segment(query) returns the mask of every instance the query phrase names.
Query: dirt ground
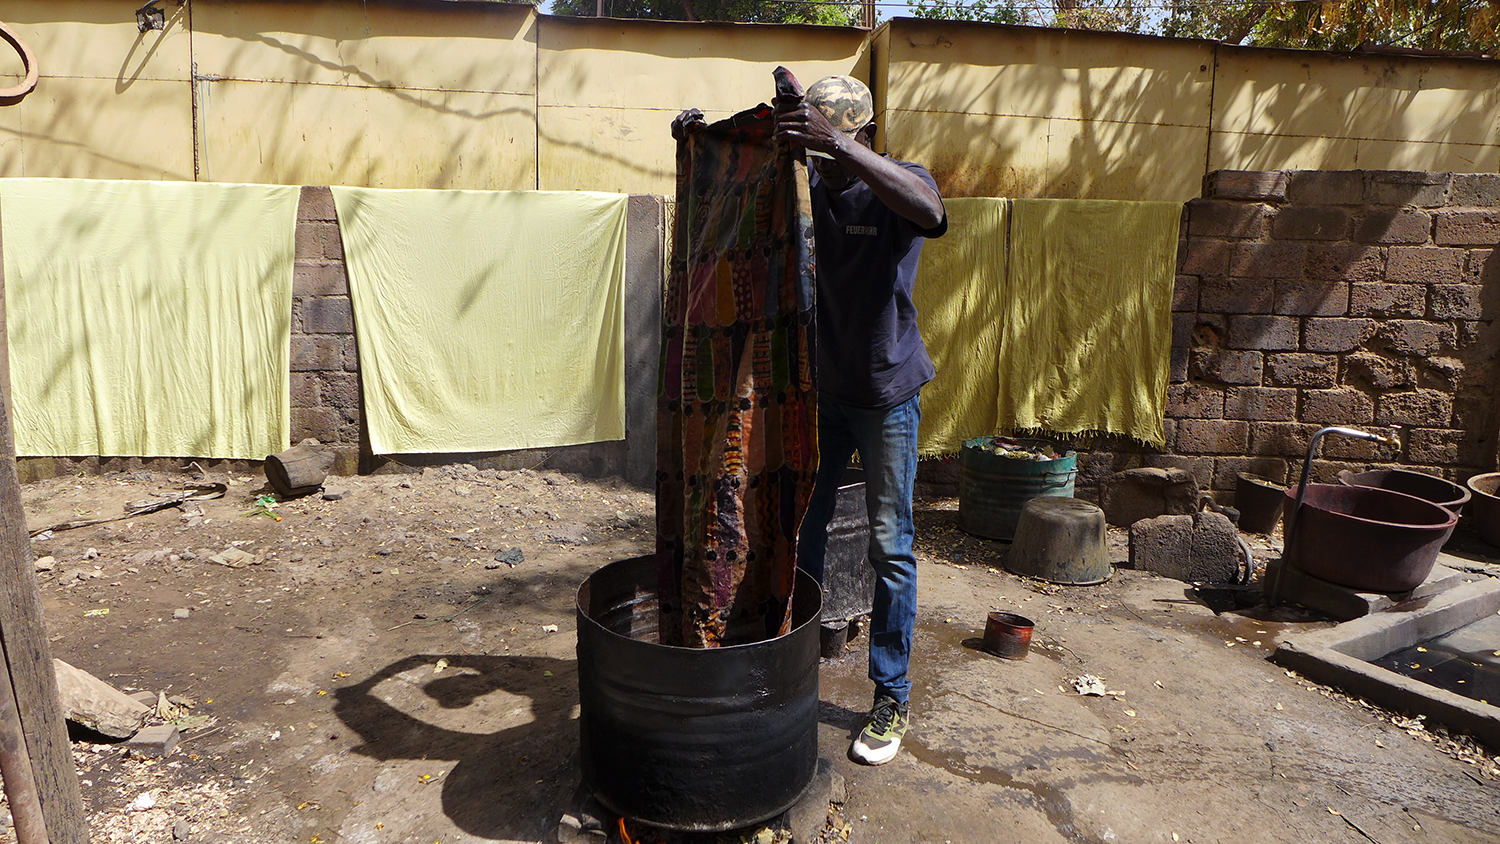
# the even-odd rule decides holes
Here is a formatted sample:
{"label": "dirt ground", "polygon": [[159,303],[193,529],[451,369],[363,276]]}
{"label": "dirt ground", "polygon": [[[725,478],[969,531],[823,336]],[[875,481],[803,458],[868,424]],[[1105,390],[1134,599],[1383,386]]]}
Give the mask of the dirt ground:
{"label": "dirt ground", "polygon": [[[650,550],[653,497],[627,485],[542,471],[495,471],[460,465],[407,474],[330,479],[328,493],[278,504],[273,517],[252,511],[264,479],[233,475],[226,498],[36,539],[36,554],[53,557],[52,570],[39,574],[53,654],[126,690],[161,691],[174,698],[183,744],[164,761],[131,757],[116,745],[79,740],[74,746],[95,841],[351,844],[550,841],[561,813],[577,805],[579,786],[573,597],[577,585],[599,565]],[[1284,635],[1329,623],[1291,610],[1237,609],[1233,592],[1203,595],[1178,582],[1124,569],[1100,587],[1058,587],[1010,575],[999,568],[1004,546],[959,533],[954,499],[919,501],[920,616],[914,661],[913,731],[895,762],[865,769],[844,758],[847,743],[870,699],[861,640],[822,669],[820,746],[844,781],[827,838],[865,844],[992,844],[996,842],[1474,842],[1500,839],[1500,755],[1291,675],[1264,659]],[[189,475],[137,473],[55,479],[26,486],[23,497],[31,527],[117,515],[125,503],[176,489]],[[1017,663],[998,660],[977,649],[986,614],[995,608],[1017,611],[1037,621],[1031,656]],[[1108,696],[1080,697],[1071,681],[1087,673],[1104,679]],[[253,557],[237,569],[210,560],[230,547]],[[1127,556],[1122,533],[1110,542],[1116,561]],[[1275,543],[1260,538],[1256,556],[1268,556]]]}

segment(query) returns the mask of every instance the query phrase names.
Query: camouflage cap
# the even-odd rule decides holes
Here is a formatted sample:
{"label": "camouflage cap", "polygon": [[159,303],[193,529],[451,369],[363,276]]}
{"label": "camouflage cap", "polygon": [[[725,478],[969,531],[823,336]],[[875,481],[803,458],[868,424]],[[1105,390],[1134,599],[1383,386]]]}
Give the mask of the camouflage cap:
{"label": "camouflage cap", "polygon": [[852,135],[871,122],[874,116],[872,95],[868,87],[860,80],[847,76],[827,76],[810,85],[805,94],[806,102],[820,111],[836,129]]}

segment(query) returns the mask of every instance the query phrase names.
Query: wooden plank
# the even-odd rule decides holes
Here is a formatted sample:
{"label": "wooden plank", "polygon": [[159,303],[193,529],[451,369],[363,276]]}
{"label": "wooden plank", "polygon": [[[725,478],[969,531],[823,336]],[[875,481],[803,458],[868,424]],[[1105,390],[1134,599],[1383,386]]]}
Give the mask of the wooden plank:
{"label": "wooden plank", "polygon": [[25,741],[7,666],[0,660],[0,775],[19,844],[46,843],[46,830],[31,764],[26,752]]}
{"label": "wooden plank", "polygon": [[18,481],[10,412],[11,390],[7,336],[5,330],[3,270],[0,270],[0,656],[9,675],[23,736],[50,844],[87,844],[88,832],[78,779],[60,703],[36,579],[33,556]]}

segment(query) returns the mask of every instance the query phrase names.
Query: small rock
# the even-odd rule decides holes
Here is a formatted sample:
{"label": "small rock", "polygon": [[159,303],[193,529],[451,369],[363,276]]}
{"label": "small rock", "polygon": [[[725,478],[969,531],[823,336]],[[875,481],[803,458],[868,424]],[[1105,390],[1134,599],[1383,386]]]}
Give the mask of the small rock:
{"label": "small rock", "polygon": [[176,608],[173,613],[173,619],[188,619],[190,616],[190,608]]}
{"label": "small rock", "polygon": [[99,558],[99,553],[97,549],[89,546],[84,553],[83,559],[88,560],[93,560]]}
{"label": "small rock", "polygon": [[494,555],[493,562],[485,565],[486,569],[498,569],[502,564],[513,568],[525,560],[525,556],[523,550],[518,547],[513,547],[499,552]]}
{"label": "small rock", "polygon": [[236,547],[230,547],[210,557],[210,561],[231,568],[241,568],[249,564],[257,562],[259,558]]}
{"label": "small rock", "polygon": [[149,810],[155,808],[157,804],[155,799],[151,792],[143,792],[129,804],[126,811],[136,812]]}
{"label": "small rock", "polygon": [[392,552],[391,553],[391,549],[382,548],[375,550],[375,554],[383,557],[390,556]]}
{"label": "small rock", "polygon": [[347,493],[341,490],[325,490],[322,494],[322,499],[326,501],[337,501],[343,499]]}
{"label": "small rock", "polygon": [[288,557],[288,562],[296,563],[297,562],[301,562],[305,559],[304,555],[299,553],[300,554],[293,554]]}
{"label": "small rock", "polygon": [[383,573],[383,568],[372,568],[370,573],[378,575]]}
{"label": "small rock", "polygon": [[154,707],[157,700],[157,695],[149,691],[130,692],[127,696],[149,707]]}
{"label": "small rock", "polygon": [[172,835],[174,840],[179,841],[188,841],[191,834],[191,829],[188,823],[184,820],[179,819],[173,824]]}
{"label": "small rock", "polygon": [[582,525],[574,524],[568,524],[553,528],[546,533],[547,538],[556,543],[568,545],[586,545],[590,543]]}
{"label": "small rock", "polygon": [[53,659],[63,712],[68,720],[113,738],[125,738],[135,733],[145,721],[151,709],[88,673],[60,660]]}
{"label": "small rock", "polygon": [[149,757],[164,757],[170,754],[180,741],[180,735],[177,727],[169,724],[146,727],[139,731],[124,743],[126,749],[133,755]]}
{"label": "small rock", "polygon": [[36,559],[35,564],[35,572],[49,572],[54,570],[55,564],[55,557],[48,555]]}

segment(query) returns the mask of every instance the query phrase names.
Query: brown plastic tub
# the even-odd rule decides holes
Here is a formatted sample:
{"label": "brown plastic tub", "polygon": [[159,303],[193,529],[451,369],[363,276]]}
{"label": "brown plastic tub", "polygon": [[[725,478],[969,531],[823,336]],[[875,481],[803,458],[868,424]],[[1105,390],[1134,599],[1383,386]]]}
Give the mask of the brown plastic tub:
{"label": "brown plastic tub", "polygon": [[1467,486],[1473,493],[1473,502],[1470,507],[1470,514],[1473,528],[1484,541],[1500,548],[1500,494],[1500,473],[1488,473],[1475,476],[1468,480]]}
{"label": "brown plastic tub", "polygon": [[1425,499],[1458,514],[1471,498],[1471,491],[1459,485],[1426,473],[1400,469],[1373,469],[1361,473],[1341,472],[1338,477],[1341,484],[1353,486],[1362,486],[1390,490]]}
{"label": "brown plastic tub", "polygon": [[1304,572],[1333,583],[1363,591],[1380,592],[1406,592],[1421,584],[1428,577],[1442,548],[1457,523],[1458,515],[1429,501],[1406,494],[1369,487],[1309,483],[1300,511],[1293,514],[1298,488],[1294,486],[1285,491],[1290,536],[1284,557]]}

